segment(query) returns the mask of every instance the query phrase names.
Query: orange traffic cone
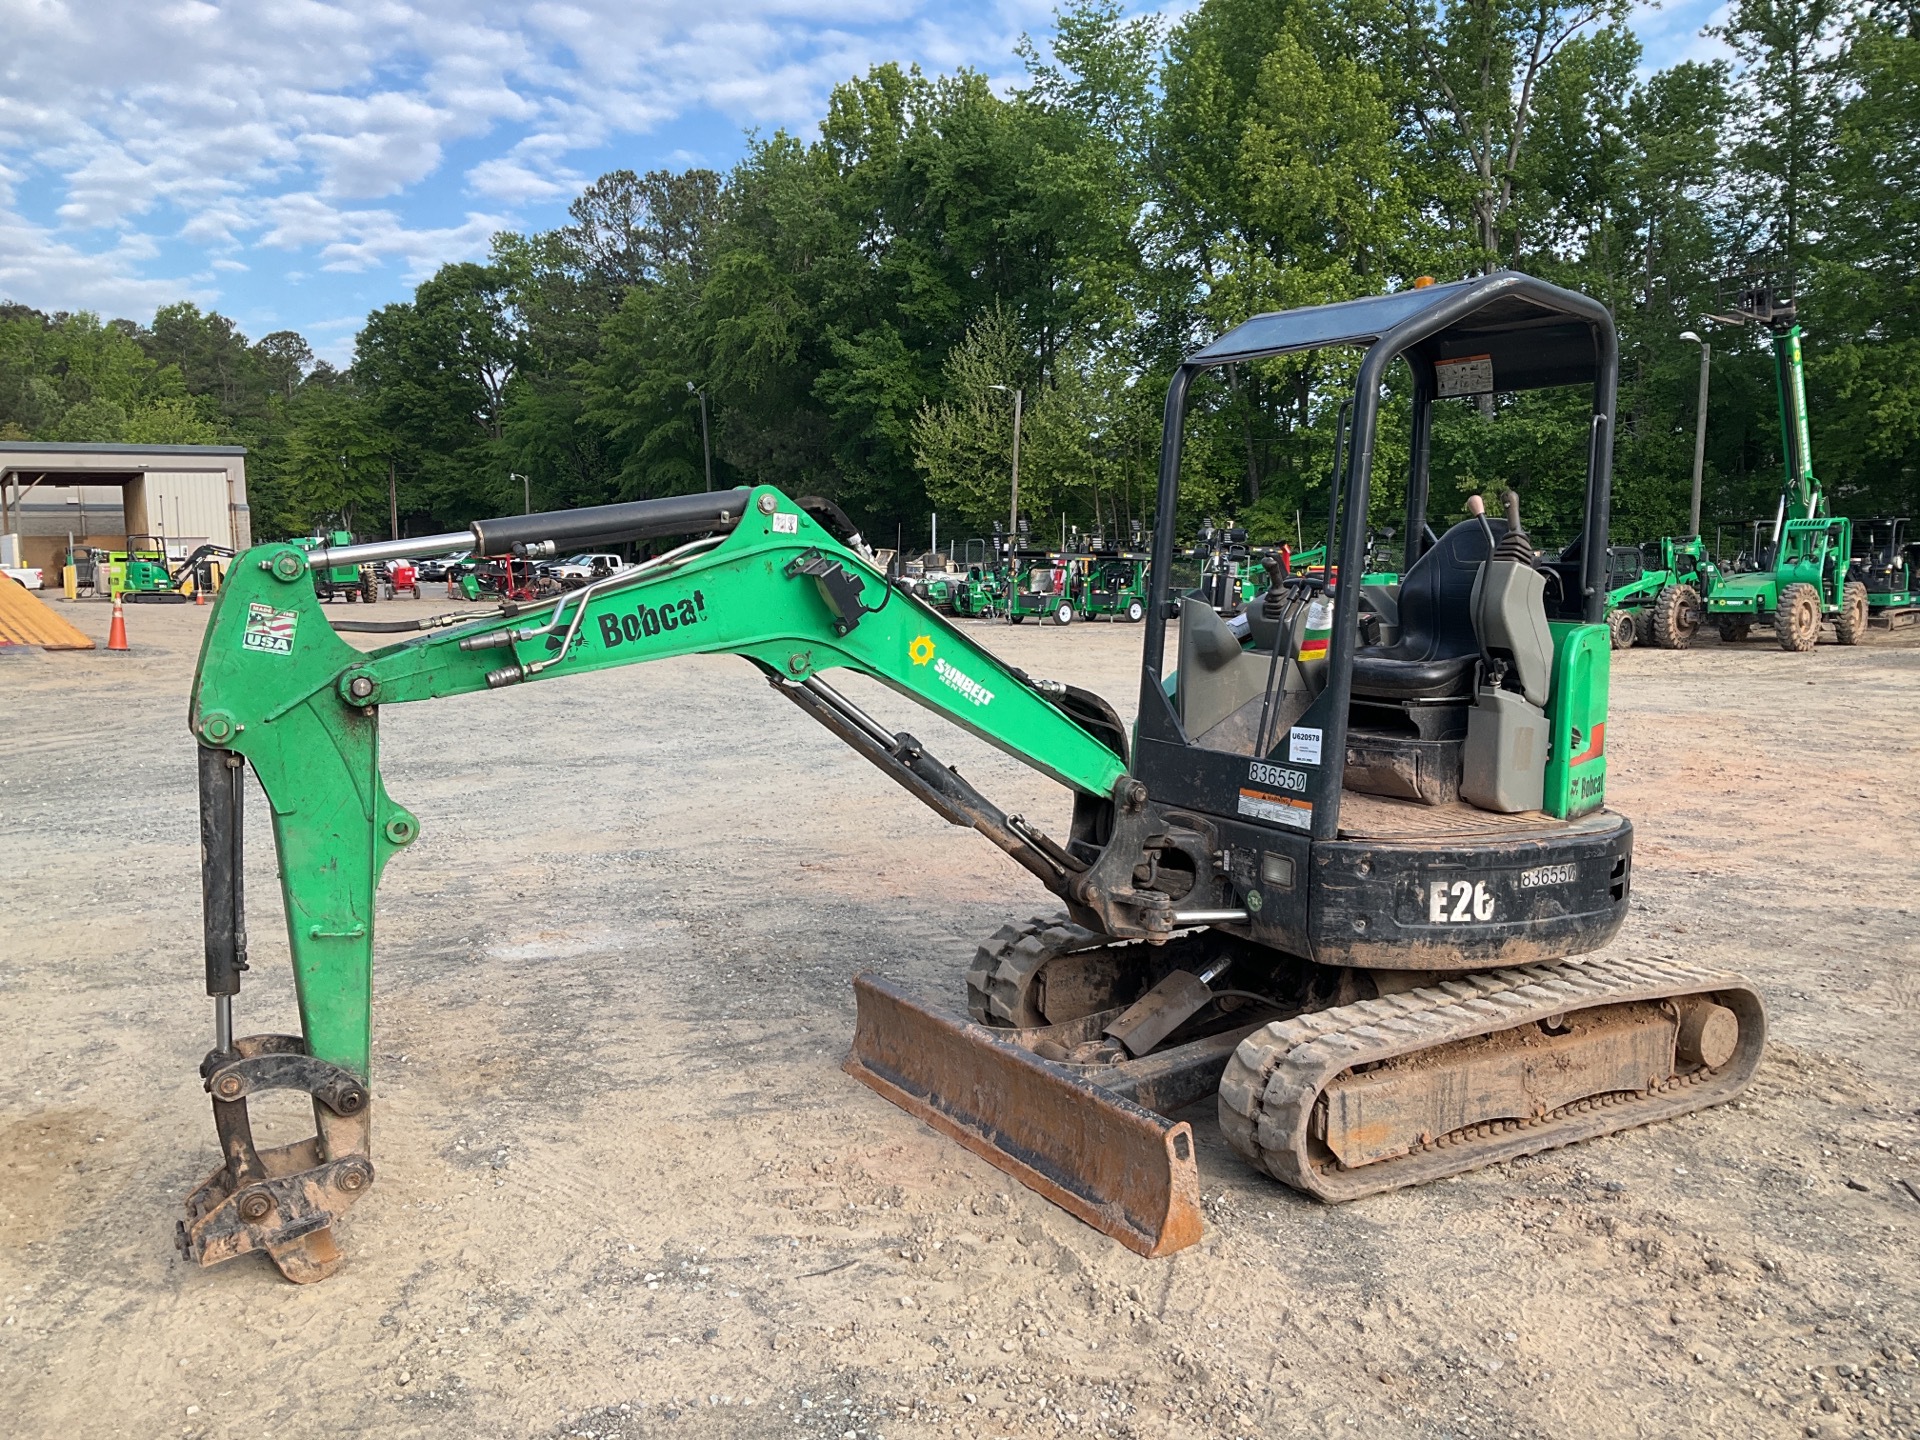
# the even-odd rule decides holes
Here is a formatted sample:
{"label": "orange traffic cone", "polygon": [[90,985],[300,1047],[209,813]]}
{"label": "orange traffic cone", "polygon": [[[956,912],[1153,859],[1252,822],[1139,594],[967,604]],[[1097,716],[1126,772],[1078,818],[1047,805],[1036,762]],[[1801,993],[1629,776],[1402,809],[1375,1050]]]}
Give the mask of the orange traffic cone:
{"label": "orange traffic cone", "polygon": [[195,581],[194,588],[194,602],[196,606],[201,607],[205,606],[204,589]]}
{"label": "orange traffic cone", "polygon": [[113,598],[113,605],[107,649],[111,651],[127,652],[131,649],[128,644],[121,596],[117,592]]}

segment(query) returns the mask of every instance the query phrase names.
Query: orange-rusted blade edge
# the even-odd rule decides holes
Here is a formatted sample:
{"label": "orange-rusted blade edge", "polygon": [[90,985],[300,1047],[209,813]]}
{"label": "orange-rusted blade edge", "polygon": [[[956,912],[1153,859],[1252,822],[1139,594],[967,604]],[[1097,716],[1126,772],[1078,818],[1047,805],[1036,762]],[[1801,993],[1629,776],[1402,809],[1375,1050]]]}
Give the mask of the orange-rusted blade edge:
{"label": "orange-rusted blade edge", "polygon": [[857,1016],[854,1044],[843,1066],[849,1074],[1064,1209],[1145,1257],[1167,1255],[1197,1242],[1202,1232],[1199,1182],[1190,1126],[1160,1116],[1048,1063],[981,1026],[929,1008],[875,976],[855,977]]}

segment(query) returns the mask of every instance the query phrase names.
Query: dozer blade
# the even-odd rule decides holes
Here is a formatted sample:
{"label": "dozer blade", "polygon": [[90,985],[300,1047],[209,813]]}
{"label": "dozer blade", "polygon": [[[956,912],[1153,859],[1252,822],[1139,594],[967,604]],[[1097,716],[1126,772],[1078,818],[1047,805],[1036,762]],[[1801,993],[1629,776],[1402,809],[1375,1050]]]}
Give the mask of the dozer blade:
{"label": "dozer blade", "polygon": [[843,1069],[885,1097],[1077,1217],[1145,1257],[1166,1255],[1196,1243],[1202,1232],[1199,1181],[1190,1126],[1174,1122],[1031,1052],[987,1027],[929,1008],[877,977],[861,975],[855,978],[857,1032]]}

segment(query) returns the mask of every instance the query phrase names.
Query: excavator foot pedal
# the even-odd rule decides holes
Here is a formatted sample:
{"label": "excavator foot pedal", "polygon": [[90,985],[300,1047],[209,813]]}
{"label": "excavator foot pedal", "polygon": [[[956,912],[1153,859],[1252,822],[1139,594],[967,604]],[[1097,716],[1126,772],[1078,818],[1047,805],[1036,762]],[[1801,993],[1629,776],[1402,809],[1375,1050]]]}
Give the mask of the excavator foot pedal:
{"label": "excavator foot pedal", "polygon": [[[368,1153],[371,1099],[363,1082],[349,1071],[308,1056],[298,1036],[264,1035],[237,1040],[230,1052],[211,1051],[202,1064],[224,1160],[187,1198],[185,1219],[177,1225],[176,1244],[184,1257],[206,1267],[255,1251],[266,1253],[287,1280],[305,1284],[327,1278],[344,1260],[332,1233],[333,1222],[370,1189],[375,1175]],[[254,1143],[248,1105],[249,1096],[280,1089],[301,1091],[313,1098],[316,1135],[290,1144],[259,1150]]]}
{"label": "excavator foot pedal", "polygon": [[1088,1069],[1043,1059],[1021,1042],[1034,1032],[1000,1031],[930,1008],[877,977],[862,974],[854,980],[857,1007],[856,1034],[843,1070],[1078,1218],[1145,1257],[1167,1255],[1196,1243],[1202,1234],[1199,1181],[1191,1127],[1145,1107],[1125,1093],[1129,1077],[1137,1082],[1134,1094],[1172,1109],[1210,1092],[1241,1034],[1201,1042],[1185,1065],[1157,1064],[1152,1076],[1128,1077],[1123,1066],[1105,1067],[1118,1083],[1104,1086],[1085,1077]]}

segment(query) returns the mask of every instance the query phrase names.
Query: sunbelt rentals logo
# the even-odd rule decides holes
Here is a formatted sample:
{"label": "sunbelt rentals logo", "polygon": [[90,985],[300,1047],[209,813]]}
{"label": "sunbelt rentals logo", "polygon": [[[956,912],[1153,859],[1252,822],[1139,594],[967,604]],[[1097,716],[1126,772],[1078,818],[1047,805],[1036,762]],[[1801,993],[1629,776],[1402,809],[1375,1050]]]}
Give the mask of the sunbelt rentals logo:
{"label": "sunbelt rentals logo", "polygon": [[932,665],[935,674],[948,686],[977,706],[984,707],[994,700],[993,692],[936,655],[936,644],[929,635],[920,635],[909,644],[909,658],[915,666]]}

